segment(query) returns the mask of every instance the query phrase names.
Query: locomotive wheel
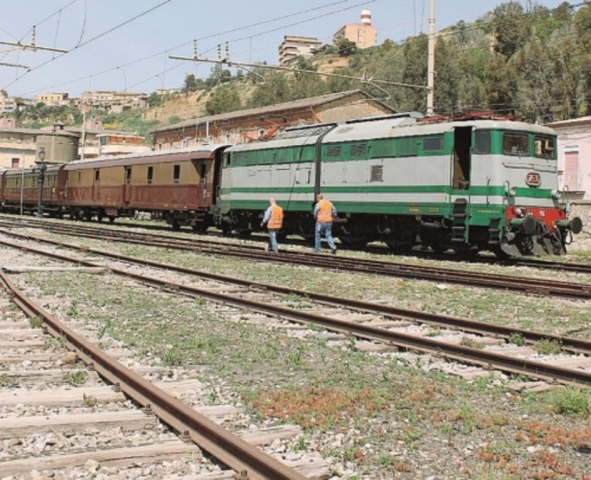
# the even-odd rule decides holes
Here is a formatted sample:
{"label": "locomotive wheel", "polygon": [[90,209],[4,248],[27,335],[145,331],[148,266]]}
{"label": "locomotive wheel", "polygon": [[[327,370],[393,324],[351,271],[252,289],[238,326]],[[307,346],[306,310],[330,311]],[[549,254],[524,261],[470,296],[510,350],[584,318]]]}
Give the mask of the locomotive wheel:
{"label": "locomotive wheel", "polygon": [[363,237],[340,236],[338,236],[339,240],[346,246],[350,247],[354,249],[359,249],[363,248],[367,245],[368,241]]}
{"label": "locomotive wheel", "polygon": [[193,232],[196,233],[205,233],[206,229],[207,231],[208,226],[206,222],[201,222],[191,226]]}

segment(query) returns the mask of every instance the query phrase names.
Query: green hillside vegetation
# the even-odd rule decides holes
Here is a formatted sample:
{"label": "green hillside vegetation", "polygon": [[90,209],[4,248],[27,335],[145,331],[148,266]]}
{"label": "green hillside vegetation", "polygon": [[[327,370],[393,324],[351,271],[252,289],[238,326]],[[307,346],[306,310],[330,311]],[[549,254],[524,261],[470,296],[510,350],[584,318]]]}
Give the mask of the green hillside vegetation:
{"label": "green hillside vegetation", "polygon": [[[491,110],[499,114],[515,115],[532,122],[546,123],[591,114],[591,3],[579,4],[577,9],[565,1],[554,10],[535,5],[526,11],[519,2],[511,1],[502,4],[474,23],[461,22],[438,33],[436,52],[435,113],[450,114],[468,110]],[[389,40],[373,48],[358,50],[352,42],[344,41],[337,46],[326,46],[309,59],[298,58],[294,63],[294,73],[260,67],[233,73],[224,66],[214,66],[209,77],[203,80],[190,75],[185,78],[183,92],[201,92],[209,97],[199,116],[218,114],[358,88],[362,89],[398,111],[426,111],[426,89],[400,85],[425,86],[427,81],[428,35],[420,34],[399,44]],[[142,112],[131,112],[115,115],[104,112],[92,112],[101,117],[106,127],[121,130],[136,131],[148,137],[149,130],[181,120],[176,118],[142,121]],[[58,120],[67,124],[80,125],[82,116],[74,109],[52,109],[41,104],[17,114],[17,120],[21,126],[38,126]],[[307,73],[302,71],[327,72],[365,79],[360,80]],[[167,100],[154,94],[149,99],[151,109]]]}

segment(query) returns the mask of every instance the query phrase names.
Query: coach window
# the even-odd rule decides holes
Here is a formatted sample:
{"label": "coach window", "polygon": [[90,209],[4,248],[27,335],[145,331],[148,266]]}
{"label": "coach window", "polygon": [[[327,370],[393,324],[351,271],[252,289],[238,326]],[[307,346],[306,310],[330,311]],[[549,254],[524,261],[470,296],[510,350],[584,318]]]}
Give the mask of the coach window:
{"label": "coach window", "polygon": [[534,153],[535,157],[549,159],[555,159],[555,142],[552,137],[536,136],[534,139]]}
{"label": "coach window", "polygon": [[480,154],[489,154],[491,151],[491,135],[490,131],[480,130],[481,131],[476,131],[475,136],[475,153]]}
{"label": "coach window", "polygon": [[152,184],[153,182],[153,167],[151,166],[149,166],[147,170],[147,184]]}
{"label": "coach window", "polygon": [[95,183],[99,183],[100,179],[100,170],[95,170]]}
{"label": "coach window", "polygon": [[173,183],[179,183],[180,179],[180,165],[174,165],[173,170]]}
{"label": "coach window", "polygon": [[529,138],[527,134],[509,133],[503,133],[503,153],[507,155],[529,155]]}
{"label": "coach window", "polygon": [[131,167],[126,167],[125,170],[125,182],[126,184],[130,184],[131,178],[131,171],[132,171]]}

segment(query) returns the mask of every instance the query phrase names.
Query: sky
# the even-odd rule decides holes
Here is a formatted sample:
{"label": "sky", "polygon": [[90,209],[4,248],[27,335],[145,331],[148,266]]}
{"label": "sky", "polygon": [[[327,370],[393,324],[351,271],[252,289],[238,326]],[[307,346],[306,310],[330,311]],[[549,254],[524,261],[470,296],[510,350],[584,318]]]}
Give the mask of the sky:
{"label": "sky", "polygon": [[[224,56],[226,41],[229,45],[230,60],[240,62],[277,64],[277,52],[284,35],[316,36],[324,43],[332,43],[332,35],[345,24],[359,22],[362,9],[371,10],[372,24],[377,28],[378,44],[388,39],[398,42],[421,32],[428,32],[430,0],[118,0],[0,0],[0,75],[0,87],[10,95],[31,98],[43,93],[68,93],[70,98],[79,97],[83,91],[110,90],[151,93],[158,89],[182,88],[186,75],[193,74],[199,78],[208,78],[213,64],[173,59],[169,56],[192,57],[195,39],[199,56],[215,59],[220,43]],[[500,0],[435,0],[435,21],[437,31],[461,21],[472,22],[504,2]],[[33,42],[31,34],[34,24],[36,46],[67,50],[67,53],[19,48],[9,44],[18,43],[29,45]],[[526,9],[533,3],[551,8],[559,6],[565,0],[519,0]],[[23,65],[28,69],[3,64]]]}

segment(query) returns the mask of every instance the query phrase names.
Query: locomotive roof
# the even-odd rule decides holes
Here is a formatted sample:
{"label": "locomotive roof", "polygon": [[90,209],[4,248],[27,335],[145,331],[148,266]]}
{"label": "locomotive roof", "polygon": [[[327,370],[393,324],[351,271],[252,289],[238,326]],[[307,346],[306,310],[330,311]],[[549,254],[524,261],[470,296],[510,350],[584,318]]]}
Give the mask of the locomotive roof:
{"label": "locomotive roof", "polygon": [[471,127],[475,129],[493,129],[532,132],[549,135],[555,135],[554,131],[547,127],[524,122],[504,120],[474,120],[433,123],[421,123],[417,118],[410,118],[406,121],[402,121],[397,124],[387,119],[368,123],[361,122],[341,125],[326,135],[323,143],[363,140],[403,136],[426,135],[432,135],[441,134],[459,127]]}
{"label": "locomotive roof", "polygon": [[553,130],[544,126],[518,121],[491,119],[481,119],[449,121],[428,123],[428,118],[423,124],[421,115],[411,111],[411,113],[355,120],[338,124],[320,124],[291,128],[282,133],[272,140],[238,145],[231,147],[230,151],[234,152],[309,145],[314,145],[321,134],[326,134],[322,143],[336,143],[346,141],[356,141],[403,136],[426,135],[432,135],[441,134],[459,127],[471,127],[477,129],[493,129],[531,132],[548,135],[556,135]]}
{"label": "locomotive roof", "polygon": [[195,147],[191,147],[180,149],[160,150],[149,152],[137,153],[113,156],[107,156],[74,161],[69,163],[65,166],[65,170],[71,170],[82,169],[95,166],[100,167],[132,165],[146,163],[161,163],[185,161],[192,159],[207,159],[212,157],[218,149],[227,147],[230,144],[205,144]]}

